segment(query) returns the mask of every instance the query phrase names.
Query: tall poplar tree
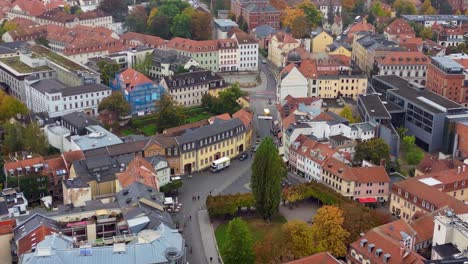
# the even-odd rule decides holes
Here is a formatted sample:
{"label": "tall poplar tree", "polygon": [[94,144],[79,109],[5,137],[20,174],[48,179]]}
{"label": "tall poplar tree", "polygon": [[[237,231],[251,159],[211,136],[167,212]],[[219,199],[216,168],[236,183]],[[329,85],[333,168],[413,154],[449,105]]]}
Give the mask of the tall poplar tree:
{"label": "tall poplar tree", "polygon": [[271,137],[266,137],[262,142],[258,148],[252,166],[252,172],[251,183],[252,191],[256,201],[256,208],[259,213],[265,220],[269,221],[272,215],[277,212],[281,197],[281,187],[280,183],[282,178],[285,177],[287,172],[284,164]]}

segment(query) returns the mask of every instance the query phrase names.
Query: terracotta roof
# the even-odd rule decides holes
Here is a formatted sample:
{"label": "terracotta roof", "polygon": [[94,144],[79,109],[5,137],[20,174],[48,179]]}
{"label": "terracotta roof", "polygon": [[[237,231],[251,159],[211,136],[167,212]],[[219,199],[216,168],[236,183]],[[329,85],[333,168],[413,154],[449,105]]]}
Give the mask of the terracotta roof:
{"label": "terracotta roof", "polygon": [[439,172],[455,168],[458,166],[464,165],[460,161],[452,159],[439,159],[435,156],[427,153],[426,152],[423,159],[416,167],[417,170],[424,174],[428,173],[432,173]]}
{"label": "terracotta roof", "polygon": [[151,47],[155,48],[164,46],[167,41],[159,37],[133,32],[127,32],[120,36],[120,40],[124,43],[122,44],[131,45],[142,45]]}
{"label": "terracotta roof", "polygon": [[384,65],[427,65],[431,62],[427,56],[420,52],[406,51],[392,51],[387,53],[385,57],[378,62],[379,64]]}
{"label": "terracotta roof", "polygon": [[318,142],[306,136],[301,134],[295,141],[298,145],[297,150],[293,144],[289,147],[298,154],[316,162],[317,164],[324,165],[326,161],[332,158],[332,155],[338,152],[337,150],[332,148],[330,144]]}
{"label": "terracotta roof", "polygon": [[[282,120],[283,128],[287,129],[292,124],[296,122],[296,118],[294,114],[291,111],[290,114]],[[294,111],[293,109],[292,111]]]}
{"label": "terracotta roof", "polygon": [[253,113],[249,112],[244,109],[240,109],[240,110],[236,112],[231,116],[234,118],[238,118],[243,122],[244,126],[248,126],[251,124],[253,117]]}
{"label": "terracotta roof", "polygon": [[213,123],[215,119],[228,120],[232,119],[230,118],[232,117],[228,114],[230,113],[223,113],[225,114],[221,114],[216,116],[211,117],[208,119],[210,123]]}
{"label": "terracotta roof", "polygon": [[[392,187],[392,193],[397,196],[410,202],[410,203],[414,203],[413,199],[416,195],[418,206],[422,208],[422,200],[429,208],[424,210],[429,213],[431,209],[430,205],[434,205],[434,210],[447,206],[453,209],[457,214],[464,213],[468,213],[468,205],[466,205],[462,202],[451,196],[446,193],[442,192],[437,189],[425,184],[426,183],[421,182],[419,177],[415,178],[412,178],[394,183]],[[408,198],[405,197],[406,192],[408,192]],[[401,190],[401,194],[397,193],[400,188]]]}
{"label": "terracotta roof", "polygon": [[39,25],[39,24],[31,20],[19,17],[15,17],[15,18],[9,20],[9,21],[14,23],[20,27],[26,27]]}
{"label": "terracotta roof", "polygon": [[328,159],[324,165],[323,169],[339,177],[348,181],[355,181],[359,183],[384,182],[390,182],[390,179],[383,166],[365,167],[351,167],[339,160],[332,157],[333,158]]}
{"label": "terracotta roof", "polygon": [[39,0],[18,0],[11,6],[17,6],[23,11],[31,15],[32,16],[36,16],[40,15],[46,11],[46,7],[45,7],[44,3]]}
{"label": "terracotta roof", "polygon": [[6,17],[6,13],[10,10],[12,5],[11,0],[0,0],[0,19],[2,19]]}
{"label": "terracotta roof", "polygon": [[166,129],[163,132],[163,134],[173,136],[175,136],[183,134],[187,129],[191,129],[198,128],[202,126],[209,125],[209,121],[206,119],[199,121],[179,126]]}
{"label": "terracotta roof", "polygon": [[286,263],[288,264],[338,264],[342,263],[335,258],[327,252],[322,252],[313,255],[296,260],[289,262]]}
{"label": "terracotta roof", "polygon": [[311,120],[316,121],[330,121],[335,120],[333,116],[332,116],[326,112],[322,112],[318,115],[316,116]]}
{"label": "terracotta roof", "polygon": [[345,66],[350,67],[351,65],[351,57],[345,56],[347,55],[337,54],[333,54],[329,56],[332,58],[342,66]]}
{"label": "terracotta roof", "polygon": [[300,65],[299,67],[299,71],[307,78],[318,78],[318,75],[317,66],[314,60],[310,59],[304,59],[306,60],[302,60]]}
{"label": "terracotta roof", "polygon": [[83,20],[87,20],[101,18],[109,16],[109,14],[107,14],[101,10],[99,9],[94,10],[77,14],[71,14],[64,11],[60,8],[56,8],[45,12],[38,16],[37,17],[37,18],[61,23],[67,23],[74,22],[76,18],[77,19],[81,21]]}
{"label": "terracotta roof", "polygon": [[47,164],[47,166],[45,166],[45,170],[47,173],[51,173],[55,176],[59,175],[58,174],[58,171],[62,171],[63,170],[68,171],[68,168],[63,158],[60,155],[58,156],[45,157],[44,160],[45,164]]}
{"label": "terracotta roof", "polygon": [[44,164],[44,160],[42,156],[39,156],[31,158],[22,160],[21,158],[18,158],[18,161],[9,162],[5,162],[4,164],[4,168],[6,171],[11,170],[16,170],[17,168],[21,168],[23,169],[28,166],[31,167],[34,165],[39,164]]}
{"label": "terracotta roof", "polygon": [[298,43],[297,40],[292,37],[293,36],[289,34],[284,32],[279,32],[275,35],[277,39],[277,40],[282,43]]}
{"label": "terracotta roof", "polygon": [[298,108],[299,104],[310,105],[314,102],[320,99],[319,97],[304,97],[296,98],[290,95],[287,95],[284,99],[285,103],[283,105],[279,104],[276,105],[277,108],[280,114],[281,118],[285,118],[286,116],[286,108],[287,108],[290,114],[296,110]]}
{"label": "terracotta roof", "polygon": [[170,49],[182,50],[190,52],[208,52],[217,51],[218,49],[218,44],[216,40],[207,40],[199,41],[188,39],[187,39],[176,37],[168,42],[166,45],[167,48]]}
{"label": "terracotta roof", "polygon": [[139,85],[150,83],[152,83],[152,80],[147,77],[143,74],[131,68],[128,68],[119,75],[119,80],[123,82],[126,86],[125,88],[128,92],[134,88]]}
{"label": "terracotta roof", "polygon": [[69,169],[74,161],[82,160],[85,159],[85,155],[84,155],[83,151],[79,150],[74,150],[76,151],[71,151],[63,152],[62,155],[66,163],[67,167],[67,169]]}
{"label": "terracotta roof", "polygon": [[258,43],[256,39],[251,35],[243,31],[236,27],[233,27],[228,33],[228,37],[232,37],[234,36],[237,40],[239,44],[254,44]]}
{"label": "terracotta roof", "polygon": [[405,34],[406,35],[415,36],[415,33],[413,29],[404,19],[398,18],[397,18],[384,29],[384,33],[385,32],[390,35],[401,35]]}
{"label": "terracotta roof", "polygon": [[440,209],[435,211],[429,214],[427,214],[417,219],[414,219],[410,220],[409,224],[411,227],[416,233],[416,239],[415,244],[418,244],[423,242],[432,240],[434,227],[434,216],[435,216],[442,212],[445,209]]}
{"label": "terracotta roof", "polygon": [[402,235],[402,232],[412,237],[413,237],[417,236],[417,232],[411,227],[411,225],[402,219],[401,219],[373,228],[376,230],[397,242],[401,242],[405,239]]}
{"label": "terracotta roof", "polygon": [[126,171],[116,174],[118,180],[122,188],[125,188],[137,181],[157,190],[159,190],[159,183],[157,182],[157,178],[156,173],[152,165],[141,156],[137,155],[128,165]]}
{"label": "terracotta roof", "polygon": [[[423,264],[424,258],[415,252],[401,247],[401,244],[385,234],[385,233],[380,232],[378,228],[374,228],[366,233],[358,240],[354,242],[350,245],[351,248],[356,250],[358,254],[362,254],[364,259],[367,259],[371,261],[371,263],[384,263],[383,259],[385,255],[389,257],[387,264]],[[368,240],[364,246],[361,246],[361,242],[363,239]],[[370,253],[368,247],[371,244],[375,245]],[[375,252],[376,252],[379,248],[382,252],[378,257]],[[354,258],[349,254],[348,254],[347,258],[352,259]]]}
{"label": "terracotta roof", "polygon": [[468,69],[468,59],[452,59],[462,65],[465,69]]}
{"label": "terracotta roof", "polygon": [[289,74],[292,69],[297,67],[296,66],[296,65],[292,63],[289,64],[281,70],[280,75],[281,76]]}
{"label": "terracotta roof", "polygon": [[355,24],[350,27],[347,35],[348,39],[352,39],[353,38],[353,34],[357,32],[375,32],[375,28],[372,24],[368,23],[364,20],[362,20],[362,21]]}
{"label": "terracotta roof", "polygon": [[418,179],[434,179],[440,182],[431,186],[433,187],[442,190],[443,192],[447,192],[459,189],[464,189],[464,180],[468,187],[468,170],[465,169],[465,172],[461,171],[459,174],[457,169],[448,169],[440,171],[427,173],[423,175],[416,177]]}

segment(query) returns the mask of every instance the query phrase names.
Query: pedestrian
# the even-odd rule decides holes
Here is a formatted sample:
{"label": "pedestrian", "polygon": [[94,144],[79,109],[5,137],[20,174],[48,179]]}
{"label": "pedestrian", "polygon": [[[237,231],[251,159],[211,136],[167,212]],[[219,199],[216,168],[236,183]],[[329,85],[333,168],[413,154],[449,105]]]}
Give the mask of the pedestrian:
{"label": "pedestrian", "polygon": [[213,257],[210,257],[210,262],[214,261],[213,260]]}
{"label": "pedestrian", "polygon": [[200,200],[200,196],[197,196],[197,199]]}
{"label": "pedestrian", "polygon": [[212,191],[210,191],[209,193],[211,196],[212,192]]}
{"label": "pedestrian", "polygon": [[190,254],[194,253],[193,252],[192,247],[190,247]]}
{"label": "pedestrian", "polygon": [[189,216],[190,222],[192,218],[190,214]]}

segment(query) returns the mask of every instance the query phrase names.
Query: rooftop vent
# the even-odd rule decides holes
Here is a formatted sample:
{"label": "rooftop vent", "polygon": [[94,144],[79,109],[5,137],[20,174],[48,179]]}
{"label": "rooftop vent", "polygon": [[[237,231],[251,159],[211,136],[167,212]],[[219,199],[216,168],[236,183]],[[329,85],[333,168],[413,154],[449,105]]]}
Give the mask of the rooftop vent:
{"label": "rooftop vent", "polygon": [[368,241],[366,240],[368,239],[361,239],[360,243],[361,247],[367,246],[366,245]]}

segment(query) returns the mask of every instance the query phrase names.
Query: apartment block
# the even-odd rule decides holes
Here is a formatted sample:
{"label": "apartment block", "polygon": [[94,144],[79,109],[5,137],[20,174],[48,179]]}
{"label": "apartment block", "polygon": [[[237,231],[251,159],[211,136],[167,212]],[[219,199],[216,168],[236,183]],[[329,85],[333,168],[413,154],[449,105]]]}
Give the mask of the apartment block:
{"label": "apartment block", "polygon": [[468,218],[468,214],[456,214],[449,208],[442,213],[434,217],[434,228],[432,249],[431,260],[441,260],[445,259],[449,260],[458,259],[461,261],[466,261],[468,257],[466,253],[468,242],[468,224],[467,226]]}
{"label": "apartment block", "polygon": [[468,105],[468,74],[464,72],[465,68],[457,62],[447,57],[432,57],[430,65],[428,65],[427,78],[427,88],[432,91],[448,99],[464,105]]}
{"label": "apartment block", "polygon": [[426,76],[427,68],[429,65],[429,59],[427,56],[420,52],[409,51],[405,52],[395,51],[391,51],[381,58],[376,59],[375,64],[378,70],[378,75],[395,75],[404,78],[410,82],[414,82],[418,83],[422,85],[426,85],[426,81],[427,75]]}
{"label": "apartment block", "polygon": [[281,12],[272,6],[269,1],[263,0],[250,1],[240,0],[231,0],[231,9],[237,18],[243,17],[248,26],[249,31],[259,26],[264,25],[269,25],[276,29],[280,29],[280,16]]}

